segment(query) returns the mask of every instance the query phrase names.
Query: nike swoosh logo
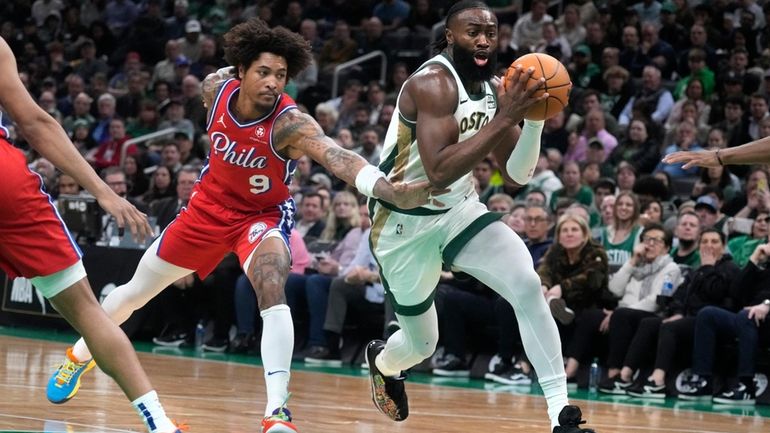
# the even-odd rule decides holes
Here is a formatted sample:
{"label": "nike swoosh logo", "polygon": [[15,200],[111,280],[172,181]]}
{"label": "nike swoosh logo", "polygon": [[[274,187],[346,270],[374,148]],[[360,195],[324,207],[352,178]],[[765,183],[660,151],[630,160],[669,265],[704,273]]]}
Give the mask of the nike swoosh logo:
{"label": "nike swoosh logo", "polygon": [[460,104],[463,104],[469,101],[469,99],[464,99],[466,100],[462,100],[458,103]]}
{"label": "nike swoosh logo", "polygon": [[277,371],[272,371],[267,373],[269,377],[270,376],[274,374],[281,373],[288,373],[288,371],[284,370],[275,370]]}

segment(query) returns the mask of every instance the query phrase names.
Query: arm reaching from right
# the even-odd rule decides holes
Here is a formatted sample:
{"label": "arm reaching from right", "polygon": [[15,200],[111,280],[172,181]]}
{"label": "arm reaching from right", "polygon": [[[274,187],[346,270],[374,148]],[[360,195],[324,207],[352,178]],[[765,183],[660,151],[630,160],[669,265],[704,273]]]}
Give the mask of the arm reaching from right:
{"label": "arm reaching from right", "polygon": [[770,164],[770,137],[765,137],[736,147],[714,150],[692,151],[685,151],[675,152],[664,157],[663,162],[668,164],[685,163],[683,167],[685,170],[695,166],[706,167],[716,167],[720,165],[763,164]]}
{"label": "arm reaching from right", "polygon": [[92,168],[77,151],[60,125],[33,100],[18,77],[17,64],[12,52],[4,39],[0,38],[0,76],[4,77],[0,82],[0,103],[16,122],[21,133],[35,150],[65,173],[71,176],[97,199],[102,208],[115,217],[119,227],[129,226],[134,239],[142,239],[152,235],[152,229],[147,221],[146,215],[140,212],[126,200],[113,192],[99,177]]}

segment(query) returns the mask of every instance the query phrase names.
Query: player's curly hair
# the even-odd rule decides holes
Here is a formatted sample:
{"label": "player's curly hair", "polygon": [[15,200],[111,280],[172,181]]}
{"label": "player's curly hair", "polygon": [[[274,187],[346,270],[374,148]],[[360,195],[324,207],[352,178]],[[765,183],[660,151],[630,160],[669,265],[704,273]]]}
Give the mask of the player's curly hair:
{"label": "player's curly hair", "polygon": [[237,25],[225,34],[223,47],[226,61],[237,68],[242,65],[246,70],[264,51],[282,57],[287,61],[287,75],[289,79],[294,77],[308,66],[312,60],[312,55],[309,43],[300,35],[280,26],[271,29],[265,22],[257,18],[252,18],[247,21]]}

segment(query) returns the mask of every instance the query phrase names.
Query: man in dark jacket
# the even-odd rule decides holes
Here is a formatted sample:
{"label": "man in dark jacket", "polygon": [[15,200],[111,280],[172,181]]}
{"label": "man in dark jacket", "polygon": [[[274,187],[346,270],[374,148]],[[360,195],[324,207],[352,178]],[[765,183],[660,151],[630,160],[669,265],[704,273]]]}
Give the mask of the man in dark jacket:
{"label": "man in dark jacket", "polygon": [[[712,399],[714,403],[739,405],[754,404],[756,399],[756,386],[754,381],[756,353],[762,341],[766,347],[770,342],[770,322],[766,320],[770,311],[770,271],[767,267],[770,256],[770,243],[757,246],[749,261],[734,281],[731,288],[732,296],[742,308],[737,313],[732,311],[714,306],[707,306],[698,312],[696,321],[693,360],[693,374],[680,392],[679,398],[685,400]],[[722,393],[714,394],[713,383],[713,368],[717,344],[721,347],[726,343],[731,344],[737,338],[738,380],[733,386],[728,386]]]}

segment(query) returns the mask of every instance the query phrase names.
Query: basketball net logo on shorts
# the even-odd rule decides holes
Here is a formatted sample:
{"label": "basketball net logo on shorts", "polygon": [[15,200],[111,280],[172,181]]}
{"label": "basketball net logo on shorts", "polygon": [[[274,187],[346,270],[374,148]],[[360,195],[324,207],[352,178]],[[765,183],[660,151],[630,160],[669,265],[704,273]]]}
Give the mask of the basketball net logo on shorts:
{"label": "basketball net logo on shorts", "polygon": [[254,243],[265,230],[267,227],[266,223],[260,222],[254,224],[250,227],[249,232],[248,239],[249,243]]}
{"label": "basketball net logo on shorts", "polygon": [[237,148],[237,142],[232,140],[224,133],[217,131],[210,134],[213,152],[217,156],[221,156],[224,162],[241,167],[253,169],[262,169],[267,167],[267,157],[263,156],[255,156],[256,149],[252,147],[248,149],[241,148]]}

